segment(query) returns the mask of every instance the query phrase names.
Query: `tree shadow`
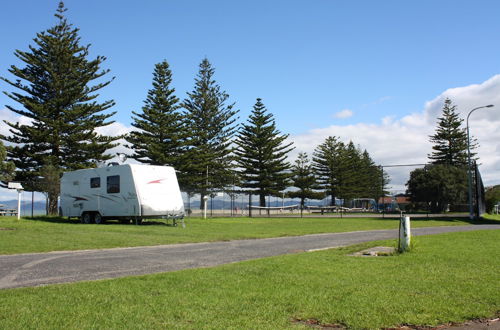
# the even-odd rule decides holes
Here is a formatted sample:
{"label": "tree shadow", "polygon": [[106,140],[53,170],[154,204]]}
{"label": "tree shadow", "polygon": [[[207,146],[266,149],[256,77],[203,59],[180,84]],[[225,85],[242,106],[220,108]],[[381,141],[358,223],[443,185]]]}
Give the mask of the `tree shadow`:
{"label": "tree shadow", "polygon": [[[420,215],[416,216],[412,216],[412,214],[408,214],[404,216],[409,216],[412,222],[417,222],[436,221],[440,221],[454,223],[464,222],[472,225],[489,224],[500,224],[500,221],[496,220],[489,219],[482,217],[478,220],[474,219],[474,220],[470,219],[468,215],[460,216],[434,215],[429,215],[429,217]],[[386,215],[386,217],[374,217],[370,219],[393,221],[399,221],[400,217],[396,215],[392,214],[390,215]]]}
{"label": "tree shadow", "polygon": [[76,224],[80,224],[80,221],[77,219],[70,219],[66,217],[54,216],[46,216],[42,215],[42,216],[27,217],[23,217],[22,220],[29,221],[35,221],[53,223]]}
{"label": "tree shadow", "polygon": [[[86,225],[81,223],[79,219],[75,218],[71,218],[58,216],[36,216],[32,217],[24,217],[21,219],[28,221],[34,221],[50,223],[59,224],[63,224]],[[150,219],[144,220],[138,226],[163,226],[176,227],[171,221],[163,220]],[[134,220],[126,222],[121,222],[118,220],[106,220],[101,226],[111,225],[132,226],[137,226]]]}

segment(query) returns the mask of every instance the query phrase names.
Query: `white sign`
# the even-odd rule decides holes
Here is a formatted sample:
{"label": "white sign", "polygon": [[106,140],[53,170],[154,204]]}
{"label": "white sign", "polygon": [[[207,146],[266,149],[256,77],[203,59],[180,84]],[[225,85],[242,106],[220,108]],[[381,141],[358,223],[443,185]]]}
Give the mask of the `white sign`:
{"label": "white sign", "polygon": [[22,183],[16,182],[8,182],[8,188],[11,189],[23,190],[24,189],[21,184]]}

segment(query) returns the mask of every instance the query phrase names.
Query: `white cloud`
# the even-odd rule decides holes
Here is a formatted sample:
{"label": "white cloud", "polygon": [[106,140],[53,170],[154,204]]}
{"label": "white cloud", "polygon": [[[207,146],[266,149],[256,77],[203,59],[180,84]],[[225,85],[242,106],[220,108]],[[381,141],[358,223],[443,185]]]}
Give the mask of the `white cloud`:
{"label": "white cloud", "polygon": [[[313,129],[306,133],[290,137],[295,143],[295,154],[301,151],[312,153],[315,147],[321,143],[329,136],[337,136],[344,141],[352,140],[356,144],[367,150],[377,163],[383,165],[406,164],[418,164],[428,162],[427,156],[431,151],[429,136],[433,133],[445,99],[449,97],[456,106],[460,116],[465,119],[468,112],[475,107],[490,104],[495,104],[494,108],[480,109],[470,117],[470,134],[477,138],[480,147],[476,150],[480,158],[482,175],[485,185],[500,184],[500,127],[500,75],[496,75],[483,83],[448,89],[432,100],[427,102],[421,112],[410,114],[398,119],[393,116],[383,118],[381,122],[375,124],[361,123],[350,125],[333,125],[328,127]],[[415,167],[387,168],[391,178],[391,185],[395,191],[403,191],[410,171]]]}
{"label": "white cloud", "polygon": [[4,107],[3,109],[0,109],[0,134],[8,136],[12,134],[9,131],[10,127],[6,124],[5,125],[4,120],[11,123],[15,123],[17,122],[21,124],[22,125],[30,125],[32,121],[31,119],[25,116],[20,116]]}
{"label": "white cloud", "polygon": [[[115,122],[109,125],[97,128],[96,132],[102,135],[113,136],[118,136],[126,134],[130,132],[135,129],[133,126],[125,126],[123,123]],[[117,154],[120,153],[126,154],[130,154],[133,152],[128,148],[126,146],[126,141],[122,138],[117,141],[119,145],[109,150],[105,153],[112,155],[116,155],[109,161],[118,161]],[[135,161],[131,159],[127,159],[127,163],[135,163]]]}
{"label": "white cloud", "polygon": [[445,99],[449,97],[456,106],[457,104],[457,109],[463,119],[465,119],[469,111],[477,107],[492,104],[496,107],[478,110],[470,118],[471,128],[473,121],[484,119],[492,121],[500,122],[500,74],[494,76],[480,84],[475,84],[463,87],[451,88],[441,94],[431,101],[426,102],[425,108],[425,112],[428,116],[429,123],[434,124],[436,118],[439,116]]}
{"label": "white cloud", "polygon": [[334,118],[345,119],[350,117],[353,116],[353,111],[348,109],[344,109],[334,114]]}
{"label": "white cloud", "polygon": [[393,98],[390,96],[384,96],[380,98],[375,101],[376,104],[379,104],[390,100]]}
{"label": "white cloud", "polygon": [[392,99],[394,97],[390,96],[384,96],[377,99],[376,100],[366,104],[363,104],[362,107],[367,107],[381,104],[382,103],[386,102]]}

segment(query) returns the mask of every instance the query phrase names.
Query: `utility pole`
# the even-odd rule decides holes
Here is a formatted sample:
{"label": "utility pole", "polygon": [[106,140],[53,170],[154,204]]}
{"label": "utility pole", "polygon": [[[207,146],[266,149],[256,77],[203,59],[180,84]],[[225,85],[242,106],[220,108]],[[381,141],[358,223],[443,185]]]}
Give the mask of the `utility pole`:
{"label": "utility pole", "polygon": [[489,105],[477,107],[473,109],[468,113],[466,121],[467,141],[468,166],[468,190],[469,212],[469,216],[471,220],[475,218],[474,215],[473,203],[472,190],[472,171],[471,164],[470,145],[469,122],[469,118],[471,114],[475,111],[479,109],[486,108],[490,108],[495,106],[491,104]]}

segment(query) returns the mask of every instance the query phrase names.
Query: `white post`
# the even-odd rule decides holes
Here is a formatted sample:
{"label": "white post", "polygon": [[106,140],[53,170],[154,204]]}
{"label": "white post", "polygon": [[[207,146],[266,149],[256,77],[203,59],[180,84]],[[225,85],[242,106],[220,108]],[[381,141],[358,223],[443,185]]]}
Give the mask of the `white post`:
{"label": "white post", "polygon": [[18,221],[20,219],[21,205],[21,193],[24,189],[21,183],[17,182],[8,182],[8,189],[16,189],[18,193],[18,204],[17,217]]}
{"label": "white post", "polygon": [[18,195],[18,200],[17,215],[17,219],[20,220],[21,206],[21,194],[22,190],[21,189],[17,189]]}
{"label": "white post", "polygon": [[410,216],[406,216],[401,218],[401,225],[399,234],[400,236],[400,242],[401,246],[400,247],[402,251],[405,251],[409,250],[410,243],[411,239],[410,220]]}
{"label": "white post", "polygon": [[207,203],[208,197],[206,194],[204,197],[203,195],[204,205],[204,216],[203,216],[205,220],[207,217]]}

